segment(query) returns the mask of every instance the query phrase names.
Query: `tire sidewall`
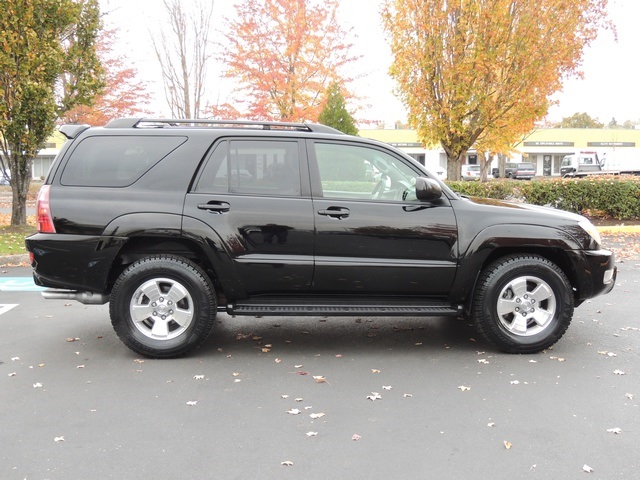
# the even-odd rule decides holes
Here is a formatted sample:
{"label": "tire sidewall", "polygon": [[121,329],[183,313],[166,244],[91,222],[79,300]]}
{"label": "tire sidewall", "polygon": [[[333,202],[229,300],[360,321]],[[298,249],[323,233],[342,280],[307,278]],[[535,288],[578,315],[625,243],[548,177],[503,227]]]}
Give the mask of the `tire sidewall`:
{"label": "tire sidewall", "polygon": [[[123,272],[114,286],[110,301],[110,310],[113,328],[124,343],[135,352],[154,358],[168,358],[182,355],[199,346],[206,338],[211,330],[216,312],[215,296],[210,282],[204,273],[194,264],[185,260],[169,256],[163,256],[143,259],[134,263]],[[193,317],[190,325],[177,337],[166,340],[156,340],[144,335],[136,326],[130,314],[131,299],[141,285],[150,280],[158,278],[166,278],[181,283],[188,291],[193,303]]]}

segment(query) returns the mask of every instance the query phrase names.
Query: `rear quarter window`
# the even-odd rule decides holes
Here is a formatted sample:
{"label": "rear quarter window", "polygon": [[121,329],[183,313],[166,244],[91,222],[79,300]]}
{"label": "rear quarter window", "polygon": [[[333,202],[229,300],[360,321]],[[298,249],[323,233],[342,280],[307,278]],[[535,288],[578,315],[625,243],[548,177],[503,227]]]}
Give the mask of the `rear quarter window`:
{"label": "rear quarter window", "polygon": [[61,184],[68,186],[118,187],[130,186],[156,164],[186,141],[186,137],[166,136],[96,136],[86,138],[79,143],[72,153],[65,167],[61,177]]}

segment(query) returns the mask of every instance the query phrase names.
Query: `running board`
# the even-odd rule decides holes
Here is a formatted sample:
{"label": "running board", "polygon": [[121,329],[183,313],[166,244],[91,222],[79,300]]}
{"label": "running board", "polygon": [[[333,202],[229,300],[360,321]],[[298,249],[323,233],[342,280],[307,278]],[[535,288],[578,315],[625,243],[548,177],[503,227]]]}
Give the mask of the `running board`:
{"label": "running board", "polygon": [[256,300],[252,301],[242,302],[226,305],[226,312],[231,315],[264,316],[457,316],[463,312],[463,306],[453,306],[444,302],[417,302],[413,301],[401,302],[382,302],[342,301],[338,302],[322,301],[313,301],[303,302],[299,301],[283,302],[262,302]]}

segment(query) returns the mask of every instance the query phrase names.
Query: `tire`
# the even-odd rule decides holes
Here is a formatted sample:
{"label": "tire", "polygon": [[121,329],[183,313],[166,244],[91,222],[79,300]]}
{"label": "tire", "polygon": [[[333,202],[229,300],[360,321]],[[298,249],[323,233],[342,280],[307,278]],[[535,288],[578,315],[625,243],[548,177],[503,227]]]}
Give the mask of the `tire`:
{"label": "tire", "polygon": [[138,260],[123,271],[113,287],[110,299],[110,316],[113,327],[119,338],[134,352],[152,358],[172,358],[184,355],[200,346],[207,338],[213,327],[217,311],[216,295],[211,281],[201,268],[192,262],[181,257],[169,255],[157,255]]}
{"label": "tire", "polygon": [[473,299],[472,314],[478,331],[489,341],[505,352],[514,353],[534,353],[545,349],[556,343],[564,334],[573,318],[574,300],[571,283],[561,269],[554,263],[538,255],[514,255],[502,258],[490,265],[481,273]]}

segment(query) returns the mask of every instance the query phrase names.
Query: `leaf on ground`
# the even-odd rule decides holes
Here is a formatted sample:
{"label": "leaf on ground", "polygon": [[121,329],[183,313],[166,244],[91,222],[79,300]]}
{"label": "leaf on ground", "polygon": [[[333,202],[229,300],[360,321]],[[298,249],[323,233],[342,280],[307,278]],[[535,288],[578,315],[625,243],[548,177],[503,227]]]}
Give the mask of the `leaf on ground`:
{"label": "leaf on ground", "polygon": [[617,428],[613,428],[607,429],[608,434],[609,433],[618,434],[622,433],[622,432],[621,428],[615,427]]}
{"label": "leaf on ground", "polygon": [[17,375],[17,374],[16,372],[12,372],[7,375],[10,377],[12,377]]}
{"label": "leaf on ground", "polygon": [[503,442],[505,449],[507,449],[508,450],[512,448],[513,444],[510,442],[506,440]]}
{"label": "leaf on ground", "polygon": [[281,398],[285,399],[289,398],[289,395],[285,394],[284,394],[280,396],[282,397]]}
{"label": "leaf on ground", "polygon": [[291,461],[285,461],[281,462],[281,465],[289,467],[289,466],[293,466],[293,462]]}
{"label": "leaf on ground", "polygon": [[382,371],[377,369],[372,369],[372,371],[371,369],[372,373],[379,373]]}
{"label": "leaf on ground", "polygon": [[39,382],[33,384],[33,388],[41,388],[44,386]]}
{"label": "leaf on ground", "polygon": [[360,435],[356,433],[357,434],[353,434],[351,438],[353,441],[357,441],[361,439],[362,438],[361,435]]}
{"label": "leaf on ground", "polygon": [[318,432],[317,432],[310,431],[306,433],[306,436],[309,437],[317,436],[318,434]]}
{"label": "leaf on ground", "polygon": [[374,401],[382,398],[380,394],[377,392],[371,392],[371,395],[368,395],[366,398],[371,400]]}
{"label": "leaf on ground", "polygon": [[15,356],[17,357],[13,357],[12,356],[11,361],[16,361],[20,360],[20,357],[19,357]]}
{"label": "leaf on ground", "polygon": [[403,396],[405,398],[412,398],[413,396],[412,394],[408,393],[404,393]]}
{"label": "leaf on ground", "polygon": [[631,400],[633,400],[634,396],[634,394],[628,393],[627,394],[626,392],[625,397]]}
{"label": "leaf on ground", "polygon": [[625,372],[618,369],[617,369],[612,372],[616,375],[623,375],[627,374]]}
{"label": "leaf on ground", "polygon": [[513,380],[509,382],[511,383],[510,384],[514,385],[518,385],[520,383],[519,380]]}
{"label": "leaf on ground", "polygon": [[58,437],[54,437],[54,442],[58,443],[62,442],[66,441],[65,440],[64,436],[60,436]]}
{"label": "leaf on ground", "polygon": [[462,385],[457,387],[458,389],[464,392],[464,391],[468,391],[472,388],[467,386]]}
{"label": "leaf on ground", "polygon": [[187,400],[186,405],[190,406],[194,406],[197,405],[197,401],[188,401]]}
{"label": "leaf on ground", "polygon": [[325,377],[323,376],[313,376],[313,380],[314,379],[316,383],[327,383],[327,381]]}
{"label": "leaf on ground", "polygon": [[584,464],[582,468],[583,471],[587,473],[593,473],[594,471],[594,469],[589,466],[585,464]]}
{"label": "leaf on ground", "polygon": [[311,413],[309,416],[313,419],[317,419],[325,416],[325,413],[319,412],[321,413]]}
{"label": "leaf on ground", "polygon": [[382,389],[385,390],[392,390],[393,387],[391,386],[382,386]]}
{"label": "leaf on ground", "polygon": [[301,413],[302,412],[298,409],[291,409],[286,412],[286,413],[294,415],[297,415]]}
{"label": "leaf on ground", "polygon": [[70,343],[72,342],[75,342],[80,341],[80,338],[76,337],[70,337],[65,340]]}
{"label": "leaf on ground", "polygon": [[203,375],[195,375],[192,377],[196,380],[200,380],[204,379],[205,376]]}

